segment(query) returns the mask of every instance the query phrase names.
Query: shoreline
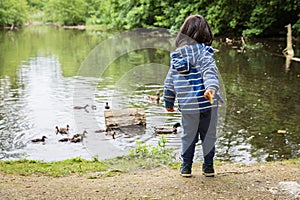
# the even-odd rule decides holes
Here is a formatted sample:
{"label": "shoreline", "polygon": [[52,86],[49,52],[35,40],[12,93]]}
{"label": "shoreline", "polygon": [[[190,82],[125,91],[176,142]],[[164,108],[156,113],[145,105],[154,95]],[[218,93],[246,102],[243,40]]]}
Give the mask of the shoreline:
{"label": "shoreline", "polygon": [[7,199],[267,199],[300,199],[300,160],[287,160],[283,161],[260,163],[245,165],[226,163],[220,163],[216,165],[217,176],[213,178],[209,178],[202,175],[200,163],[196,163],[193,167],[193,176],[190,178],[181,177],[177,168],[166,166],[150,169],[140,169],[124,173],[117,170],[114,171],[92,172],[85,174],[77,173],[66,176],[56,178],[38,174],[26,176],[5,173],[0,170],[0,194],[2,198]]}

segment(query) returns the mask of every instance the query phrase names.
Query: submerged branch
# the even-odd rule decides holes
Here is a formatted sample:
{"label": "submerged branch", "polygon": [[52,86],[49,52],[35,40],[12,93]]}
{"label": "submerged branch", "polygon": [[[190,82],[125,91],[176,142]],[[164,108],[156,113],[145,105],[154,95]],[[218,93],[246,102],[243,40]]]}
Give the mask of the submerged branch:
{"label": "submerged branch", "polygon": [[287,47],[281,52],[286,56],[293,57],[294,55],[294,51],[292,47],[292,33],[291,24],[287,24],[289,25],[285,26],[287,29]]}

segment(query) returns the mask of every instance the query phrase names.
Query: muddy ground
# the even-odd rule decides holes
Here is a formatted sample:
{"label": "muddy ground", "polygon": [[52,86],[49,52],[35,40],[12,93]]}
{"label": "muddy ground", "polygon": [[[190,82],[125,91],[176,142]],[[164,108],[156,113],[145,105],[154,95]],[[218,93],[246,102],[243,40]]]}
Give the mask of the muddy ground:
{"label": "muddy ground", "polygon": [[[300,189],[298,184],[300,184],[300,161],[279,162],[261,163],[246,165],[231,164],[227,163],[216,166],[217,175],[213,178],[203,177],[200,164],[193,165],[193,176],[189,178],[180,177],[178,169],[164,167],[148,170],[139,170],[132,172],[118,172],[109,177],[107,174],[112,172],[104,172],[85,174],[77,174],[69,176],[55,178],[50,176],[36,175],[25,176],[0,173],[0,199],[45,199],[49,200],[66,199],[158,199],[187,199],[191,200],[196,199],[257,199],[261,200],[276,199],[300,199]],[[284,185],[293,185],[293,188],[288,188]]]}

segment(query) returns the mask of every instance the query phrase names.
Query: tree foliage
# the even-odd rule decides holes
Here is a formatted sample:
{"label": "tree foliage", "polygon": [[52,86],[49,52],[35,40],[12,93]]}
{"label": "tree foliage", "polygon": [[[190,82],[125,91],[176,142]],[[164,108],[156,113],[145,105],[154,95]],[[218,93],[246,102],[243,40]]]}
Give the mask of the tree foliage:
{"label": "tree foliage", "polygon": [[87,4],[85,0],[50,0],[45,6],[46,16],[48,16],[48,20],[50,21],[57,22],[61,23],[65,25],[72,25],[85,24],[86,18],[86,16]]}
{"label": "tree foliage", "polygon": [[26,0],[0,0],[0,26],[13,26],[11,25],[17,26],[21,25],[25,23],[27,19],[27,9],[28,9]]}
{"label": "tree foliage", "polygon": [[24,23],[26,18],[26,2],[32,8],[38,9],[44,12],[46,21],[60,23],[66,25],[89,24],[101,24],[110,27],[115,27],[129,29],[140,27],[162,27],[174,30],[178,30],[186,17],[192,14],[200,14],[206,17],[216,35],[270,36],[287,33],[284,26],[288,24],[293,24],[293,35],[296,36],[300,33],[300,1],[294,0],[227,0],[218,0],[214,1],[206,0],[180,0],[176,2],[169,0],[162,1],[156,0],[109,0],[105,1],[99,0],[6,0],[0,0],[0,26]]}

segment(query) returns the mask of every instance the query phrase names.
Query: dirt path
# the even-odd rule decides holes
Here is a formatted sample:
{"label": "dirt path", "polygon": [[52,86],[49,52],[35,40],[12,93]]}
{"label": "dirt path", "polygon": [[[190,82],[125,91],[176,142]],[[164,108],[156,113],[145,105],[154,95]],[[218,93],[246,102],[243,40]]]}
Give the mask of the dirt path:
{"label": "dirt path", "polygon": [[300,187],[288,190],[281,189],[280,182],[291,182],[300,184],[300,161],[288,162],[263,163],[247,166],[240,166],[232,164],[224,164],[216,166],[217,176],[213,178],[207,178],[201,175],[200,164],[196,164],[193,168],[193,178],[184,178],[179,175],[177,169],[163,168],[148,170],[144,170],[128,173],[118,173],[111,177],[104,176],[107,172],[103,173],[76,175],[56,178],[45,176],[25,176],[6,174],[0,172],[0,199],[64,199],[164,199],[223,199],[293,199],[300,199]]}

